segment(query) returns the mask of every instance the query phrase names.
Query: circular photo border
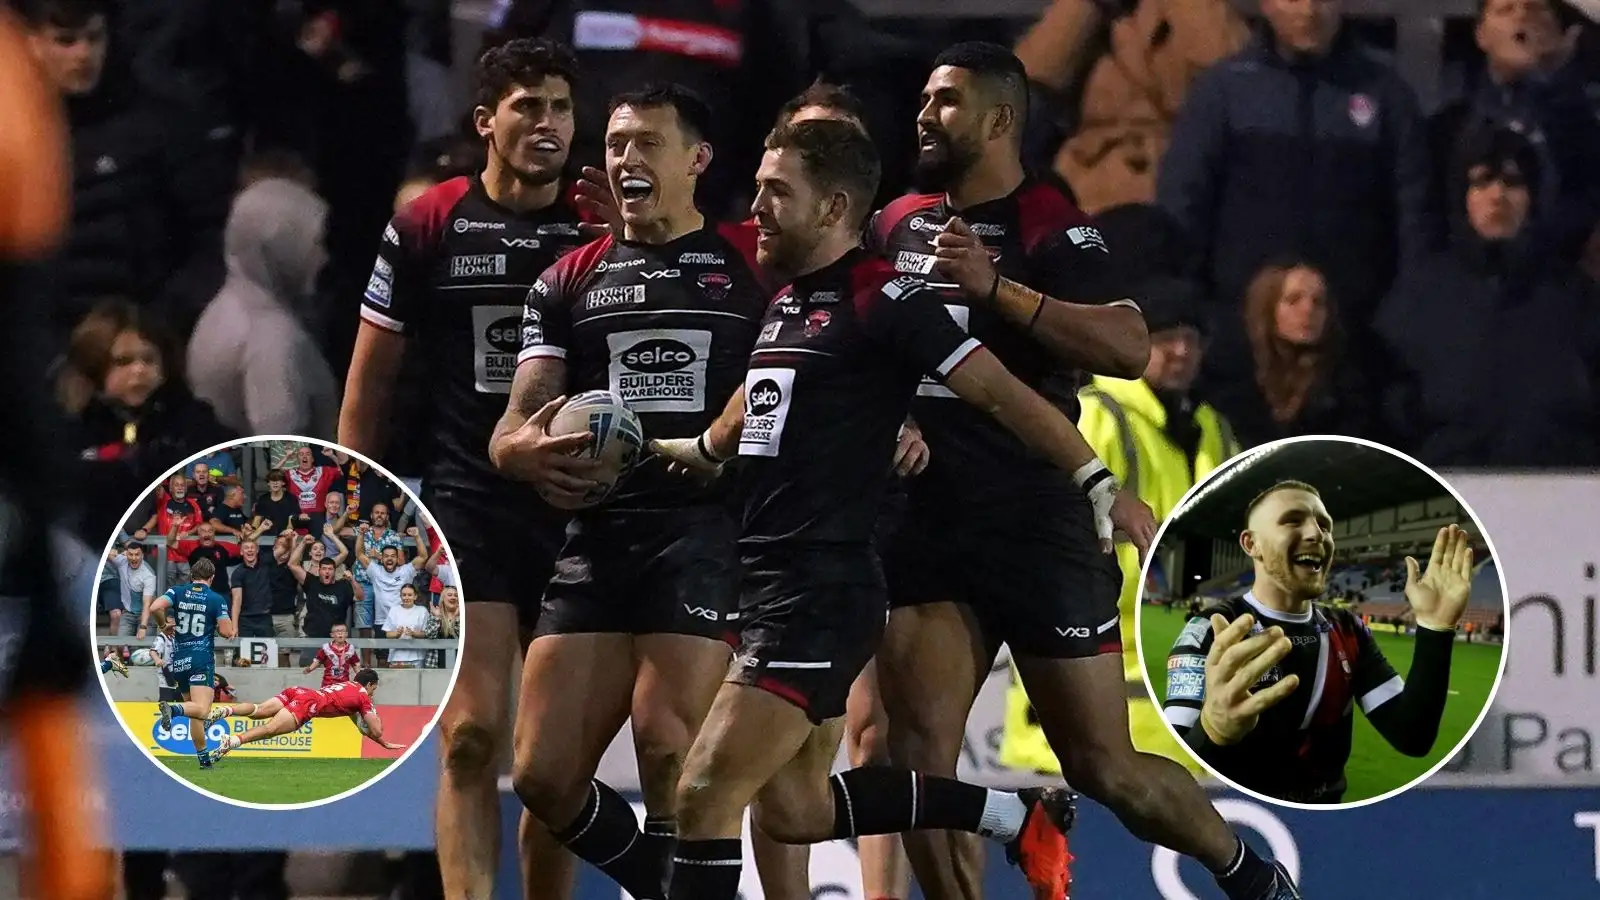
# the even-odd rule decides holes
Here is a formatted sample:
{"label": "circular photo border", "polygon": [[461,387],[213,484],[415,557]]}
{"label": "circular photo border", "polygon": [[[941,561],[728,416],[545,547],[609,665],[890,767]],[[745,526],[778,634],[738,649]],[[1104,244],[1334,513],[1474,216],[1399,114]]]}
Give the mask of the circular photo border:
{"label": "circular photo border", "polygon": [[[119,712],[105,675],[98,670],[100,658],[97,627],[100,599],[99,580],[90,595],[89,643],[101,692],[112,714],[133,745],[156,769],[184,787],[212,800],[242,809],[281,812],[315,809],[356,795],[375,786],[408,761],[436,730],[444,709],[452,697],[461,670],[461,650],[457,651],[443,695],[415,740],[405,747],[403,752],[380,771],[359,784],[324,798],[293,803],[271,804],[241,800],[213,792],[189,780],[155,756]],[[277,441],[305,444],[343,453],[366,464],[397,486],[430,521],[437,522],[407,482],[365,455],[329,441],[300,435],[263,434],[216,444],[191,454],[180,464],[170,467],[148,485],[142,486],[141,493],[128,507],[119,523],[119,530],[110,535],[101,550],[96,575],[102,574],[120,533],[120,523],[126,523],[144,504],[151,493],[174,475],[184,472],[198,460],[222,451]],[[452,560],[452,570],[461,599],[461,623],[458,641],[464,648],[469,625],[465,601],[466,588],[444,529],[435,527],[446,557]]]}
{"label": "circular photo border", "polygon": [[1239,793],[1276,806],[1314,812],[1353,810],[1387,800],[1421,785],[1451,762],[1469,743],[1486,718],[1504,681],[1511,642],[1510,593],[1500,555],[1485,524],[1458,490],[1434,470],[1402,451],[1366,439],[1340,435],[1307,435],[1281,439],[1250,448],[1224,462],[1190,487],[1158,528],[1140,568],[1140,580],[1134,608],[1134,633],[1140,673],[1149,696],[1159,711],[1164,707],[1165,690],[1159,690],[1150,677],[1143,630],[1145,599],[1152,562],[1171,525],[1182,517],[1210,485],[1254,459],[1287,446],[1300,443],[1331,442],[1354,444],[1381,451],[1407,463],[1433,479],[1457,503],[1476,528],[1476,536],[1482,538],[1495,565],[1505,623],[1496,675],[1485,700],[1471,725],[1455,745],[1426,771],[1405,783],[1378,795],[1336,804],[1313,804],[1276,798],[1245,787],[1223,775],[1192,752],[1163,713],[1161,722],[1176,742],[1216,780]]}

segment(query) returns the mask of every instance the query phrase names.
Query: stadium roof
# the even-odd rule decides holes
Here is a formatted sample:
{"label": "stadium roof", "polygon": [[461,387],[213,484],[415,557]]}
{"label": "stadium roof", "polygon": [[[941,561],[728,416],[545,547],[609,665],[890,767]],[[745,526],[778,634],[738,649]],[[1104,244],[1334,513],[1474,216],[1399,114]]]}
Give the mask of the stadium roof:
{"label": "stadium roof", "polygon": [[1302,480],[1316,487],[1335,521],[1379,511],[1403,504],[1442,497],[1448,493],[1431,475],[1398,457],[1363,444],[1330,440],[1297,442],[1262,451],[1247,451],[1211,480],[1189,502],[1169,530],[1169,534],[1197,537],[1230,538],[1243,529],[1246,506],[1259,492],[1282,480]]}

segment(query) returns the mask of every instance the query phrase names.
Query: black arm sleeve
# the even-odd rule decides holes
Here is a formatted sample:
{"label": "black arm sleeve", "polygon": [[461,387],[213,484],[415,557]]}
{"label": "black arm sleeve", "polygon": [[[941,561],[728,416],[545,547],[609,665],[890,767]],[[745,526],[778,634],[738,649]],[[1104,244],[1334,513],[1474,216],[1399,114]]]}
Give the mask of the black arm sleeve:
{"label": "black arm sleeve", "polygon": [[1435,631],[1419,626],[1412,665],[1403,689],[1391,699],[1365,710],[1367,717],[1379,733],[1398,751],[1411,757],[1421,757],[1430,752],[1437,738],[1448,691],[1450,662],[1454,644],[1454,632]]}

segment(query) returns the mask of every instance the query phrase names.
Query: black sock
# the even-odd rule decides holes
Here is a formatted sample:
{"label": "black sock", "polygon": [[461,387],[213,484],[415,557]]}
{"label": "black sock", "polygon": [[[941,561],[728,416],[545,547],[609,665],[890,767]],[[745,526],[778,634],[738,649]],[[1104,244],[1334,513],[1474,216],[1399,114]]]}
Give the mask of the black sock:
{"label": "black sock", "polygon": [[742,868],[742,843],[740,839],[716,839],[696,841],[679,840],[674,856],[668,900],[734,900],[738,897]]}
{"label": "black sock", "polygon": [[658,900],[664,896],[659,859],[652,851],[653,847],[640,833],[631,805],[608,786],[596,780],[592,784],[588,799],[577,817],[567,827],[552,832],[552,836],[578,857],[594,866],[624,888],[638,900]]}
{"label": "black sock", "polygon": [[677,842],[676,820],[672,816],[647,816],[644,821],[643,834],[648,849],[659,861],[660,880],[664,888],[669,883],[672,861]]}
{"label": "black sock", "polygon": [[[984,788],[951,779],[890,767],[861,767],[834,774],[830,779],[834,797],[835,815],[832,838],[837,839],[867,835],[894,834],[921,829],[952,830],[995,836],[995,825],[1001,826],[999,836],[1009,839],[1004,833],[1004,823],[991,822],[988,808],[991,792]],[[1017,812],[1025,811],[1018,801]],[[1021,817],[1017,816],[1016,826],[1020,827]]]}
{"label": "black sock", "polygon": [[1243,839],[1238,839],[1238,846],[1233,857],[1226,867],[1212,871],[1219,886],[1231,900],[1254,900],[1266,895],[1273,885],[1276,875],[1273,865],[1260,857]]}

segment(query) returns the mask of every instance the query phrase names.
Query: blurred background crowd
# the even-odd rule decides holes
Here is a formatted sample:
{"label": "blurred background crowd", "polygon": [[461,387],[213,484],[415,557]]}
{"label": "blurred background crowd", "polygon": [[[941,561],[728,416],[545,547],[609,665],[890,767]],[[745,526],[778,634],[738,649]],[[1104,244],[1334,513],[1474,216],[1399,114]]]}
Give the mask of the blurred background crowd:
{"label": "blurred background crowd", "polygon": [[[363,287],[388,216],[432,183],[478,169],[482,148],[465,127],[470,63],[487,43],[543,34],[571,42],[585,68],[573,165],[598,162],[605,97],[646,80],[673,79],[702,91],[717,109],[717,159],[701,186],[707,213],[742,219],[762,131],[782,102],[819,76],[855,88],[885,159],[884,200],[910,188],[918,94],[934,54],[959,36],[1014,44],[1035,83],[1029,163],[1064,180],[1132,276],[1152,334],[1151,362],[1141,381],[1097,380],[1084,412],[1102,455],[1125,454],[1148,501],[1164,477],[1179,496],[1199,473],[1240,450],[1283,436],[1330,432],[1377,438],[1439,467],[1586,467],[1600,464],[1600,317],[1591,313],[1600,277],[1600,10],[1589,0],[1048,0],[972,3],[949,0],[274,0],[5,0],[22,21],[37,66],[63,97],[71,133],[72,211],[66,244],[55,258],[27,268],[28,286],[47,299],[54,402],[68,417],[89,503],[75,529],[95,548],[118,528],[135,491],[193,453],[236,436],[290,433],[332,439]],[[165,546],[164,505],[199,494],[221,498],[177,538],[226,544],[272,482],[243,484],[221,459],[152,500],[153,523],[128,535],[131,543]],[[428,422],[399,412],[416,441],[397,441],[388,467],[405,476],[427,450]],[[256,893],[245,877],[212,886],[252,897],[283,896],[277,875]],[[400,378],[426,384],[429,360],[413,359]],[[289,524],[269,515],[268,544],[286,540]],[[187,557],[173,544],[162,562],[176,572]],[[406,878],[398,891],[426,893],[427,878]],[[378,524],[365,488],[357,516]],[[309,526],[308,553],[327,543]],[[286,458],[258,471],[296,469]]]}

